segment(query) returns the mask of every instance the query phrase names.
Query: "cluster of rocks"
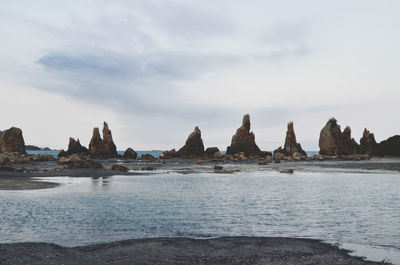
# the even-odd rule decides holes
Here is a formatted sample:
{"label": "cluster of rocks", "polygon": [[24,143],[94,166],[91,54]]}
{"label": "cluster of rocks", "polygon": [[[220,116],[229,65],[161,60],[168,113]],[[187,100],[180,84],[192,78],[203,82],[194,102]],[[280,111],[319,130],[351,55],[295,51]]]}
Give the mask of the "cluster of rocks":
{"label": "cluster of rocks", "polygon": [[54,156],[47,154],[42,155],[36,154],[30,155],[24,154],[17,152],[10,152],[12,153],[8,153],[0,154],[0,165],[3,165],[22,164],[34,161],[56,161],[56,159]]}
{"label": "cluster of rocks", "polygon": [[[64,157],[69,156],[75,154],[88,155],[92,157],[105,159],[108,158],[113,158],[118,157],[118,152],[117,154],[116,146],[113,141],[111,130],[109,129],[108,125],[105,121],[103,124],[103,131],[102,129],[103,139],[100,135],[98,126],[93,129],[93,134],[89,144],[89,148],[82,146],[78,138],[76,141],[72,136],[69,140],[69,143],[67,151],[61,150],[58,155],[58,157]],[[131,150],[129,150],[129,154],[126,155],[128,156],[132,155]]]}
{"label": "cluster of rocks", "polygon": [[319,144],[320,150],[319,154],[327,156],[358,156],[369,155],[381,157],[386,156],[400,156],[400,136],[398,135],[389,138],[379,143],[376,142],[374,134],[365,128],[359,145],[351,136],[351,129],[348,125],[342,132],[340,126],[335,118],[331,118],[323,128],[320,133]]}

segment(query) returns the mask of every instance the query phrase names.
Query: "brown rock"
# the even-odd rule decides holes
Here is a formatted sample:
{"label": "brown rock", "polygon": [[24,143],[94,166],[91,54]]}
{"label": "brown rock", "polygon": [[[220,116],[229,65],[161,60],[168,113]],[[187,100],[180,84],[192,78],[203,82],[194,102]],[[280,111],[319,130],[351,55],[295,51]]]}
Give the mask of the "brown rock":
{"label": "brown rock", "polygon": [[103,124],[103,129],[102,131],[103,135],[103,139],[101,139],[100,135],[99,130],[97,127],[93,129],[93,135],[90,142],[89,147],[89,153],[91,156],[105,158],[109,158],[116,157],[118,156],[117,152],[116,147],[113,141],[112,136],[111,129],[110,131],[108,125],[105,121]]}
{"label": "brown rock", "polygon": [[319,142],[320,152],[321,155],[326,155],[330,156],[335,155],[349,155],[358,154],[360,150],[359,146],[351,136],[351,130],[348,125],[343,132],[341,132],[340,125],[338,125],[336,119],[332,118],[327,123],[323,129],[321,130]]}
{"label": "brown rock", "polygon": [[4,131],[0,131],[0,153],[6,153],[17,152],[22,154],[26,154],[25,144],[21,129],[14,127]]}
{"label": "brown rock", "polygon": [[363,133],[363,137],[360,140],[360,150],[361,154],[373,154],[377,147],[377,143],[375,139],[374,134],[369,131],[365,128]]}
{"label": "brown rock", "polygon": [[127,172],[130,170],[128,168],[122,165],[113,165],[111,168],[112,171],[116,171]]}
{"label": "brown rock", "polygon": [[89,152],[87,148],[81,145],[79,139],[75,140],[74,138],[70,137],[69,140],[68,149],[67,151],[61,150],[58,155],[58,157],[71,156],[69,155],[76,154],[85,154],[85,156]]}
{"label": "brown rock", "polygon": [[220,152],[220,150],[216,147],[210,147],[206,149],[205,152],[207,156],[212,157],[216,154],[214,153]]}
{"label": "brown rock", "polygon": [[203,155],[204,153],[204,147],[203,142],[201,137],[201,133],[200,128],[196,126],[194,130],[188,137],[184,146],[180,149],[178,151],[176,155],[180,157],[199,157]]}
{"label": "brown rock", "polygon": [[294,153],[299,153],[303,155],[303,156],[307,156],[305,151],[302,148],[300,143],[297,143],[296,138],[296,136],[294,130],[293,122],[289,122],[287,126],[287,130],[284,147],[284,151],[286,156],[293,156]]}
{"label": "brown rock", "polygon": [[155,157],[150,154],[144,154],[142,155],[141,155],[140,159],[143,160],[149,161],[150,162],[155,160]]}
{"label": "brown rock", "polygon": [[136,159],[137,157],[137,153],[131,148],[127,148],[124,153],[123,156],[123,158],[128,159]]}
{"label": "brown rock", "polygon": [[232,138],[231,144],[227,149],[226,153],[229,154],[235,154],[241,152],[245,152],[243,153],[247,156],[251,154],[256,154],[260,152],[261,151],[255,142],[255,136],[253,132],[250,132],[250,118],[249,114],[245,114],[243,118],[242,125],[241,127],[237,129],[236,133]]}

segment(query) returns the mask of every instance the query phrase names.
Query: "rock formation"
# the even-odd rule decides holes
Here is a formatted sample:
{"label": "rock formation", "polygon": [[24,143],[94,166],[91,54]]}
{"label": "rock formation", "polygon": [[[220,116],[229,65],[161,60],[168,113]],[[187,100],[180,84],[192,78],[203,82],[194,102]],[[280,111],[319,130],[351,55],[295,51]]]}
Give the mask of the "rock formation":
{"label": "rock formation", "polygon": [[177,156],[182,157],[198,157],[203,155],[204,153],[204,147],[203,142],[201,137],[201,133],[200,128],[196,126],[194,130],[188,137],[185,144],[182,148],[180,148],[176,154]]}
{"label": "rock formation", "polygon": [[103,140],[100,136],[99,129],[97,127],[93,129],[93,135],[90,142],[89,147],[89,153],[91,156],[105,158],[117,157],[118,156],[117,152],[116,147],[113,141],[111,132],[109,129],[108,125],[105,121],[103,124],[103,131],[102,129],[103,136]]}
{"label": "rock formation", "polygon": [[400,135],[395,135],[379,143],[374,150],[373,154],[377,156],[400,156]]}
{"label": "rock formation", "polygon": [[261,151],[255,142],[255,136],[253,132],[250,132],[250,118],[249,114],[245,114],[243,118],[242,127],[238,128],[235,135],[233,135],[232,139],[231,144],[227,149],[226,153],[229,154],[234,154],[242,152],[247,156],[251,154],[256,154],[260,152]]}
{"label": "rock formation", "polygon": [[78,138],[76,141],[74,138],[70,137],[69,140],[68,149],[67,151],[61,150],[58,155],[58,157],[64,157],[69,156],[73,154],[82,154],[86,155],[89,152],[87,148],[81,145],[81,144]]}
{"label": "rock formation", "polygon": [[220,152],[220,150],[216,147],[210,147],[205,150],[205,154],[210,157],[214,156],[215,154]]}
{"label": "rock formation", "polygon": [[26,154],[25,144],[21,129],[14,127],[4,131],[0,131],[0,153],[8,153],[17,152],[22,154]]}
{"label": "rock formation", "polygon": [[320,155],[331,155],[329,156],[338,155],[352,155],[360,153],[360,147],[352,137],[351,139],[351,130],[348,125],[342,133],[341,130],[340,125],[338,125],[336,119],[332,118],[327,123],[320,133],[319,143],[320,151]]}
{"label": "rock formation", "polygon": [[289,122],[287,126],[287,130],[286,135],[284,147],[283,150],[280,146],[276,151],[275,149],[274,153],[282,153],[286,156],[307,156],[305,151],[301,147],[300,143],[297,143],[296,138],[296,136],[294,130],[293,122]]}
{"label": "rock formation", "polygon": [[360,150],[361,154],[372,154],[374,153],[377,146],[377,142],[376,141],[373,133],[369,133],[371,132],[365,128],[363,133],[363,137],[360,140]]}
{"label": "rock formation", "polygon": [[137,157],[137,153],[131,148],[127,148],[124,153],[123,156],[123,158],[128,159],[136,159]]}

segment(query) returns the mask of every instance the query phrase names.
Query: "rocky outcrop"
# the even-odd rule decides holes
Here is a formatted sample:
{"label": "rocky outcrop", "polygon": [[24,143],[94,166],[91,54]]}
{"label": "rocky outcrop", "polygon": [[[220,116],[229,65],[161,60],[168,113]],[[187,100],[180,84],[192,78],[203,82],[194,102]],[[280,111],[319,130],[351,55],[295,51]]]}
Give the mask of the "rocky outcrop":
{"label": "rocky outcrop", "polygon": [[245,114],[243,118],[242,125],[241,127],[237,129],[236,133],[232,138],[231,144],[227,149],[226,153],[229,154],[234,154],[242,152],[247,156],[251,155],[252,154],[257,154],[261,151],[255,142],[255,136],[253,132],[250,132],[250,118],[249,114]]}
{"label": "rocky outcrop", "polygon": [[296,136],[294,130],[293,122],[289,122],[287,126],[286,138],[285,139],[284,148],[280,147],[276,150],[275,149],[274,153],[281,153],[285,155],[286,156],[307,157],[306,153],[302,148],[300,143],[297,143]]}
{"label": "rocky outcrop", "polygon": [[336,155],[354,155],[360,153],[360,147],[352,137],[351,139],[351,130],[348,125],[342,133],[341,128],[338,124],[336,119],[332,118],[327,123],[320,133],[319,144],[320,150],[320,154],[323,155],[335,156]]}
{"label": "rocky outcrop", "polygon": [[8,153],[17,152],[21,154],[26,154],[25,144],[21,129],[14,127],[4,131],[0,131],[0,153]]}
{"label": "rocky outcrop", "polygon": [[201,133],[200,128],[196,126],[194,130],[188,137],[184,146],[176,152],[176,156],[181,157],[188,157],[186,158],[197,157],[202,156],[204,153],[204,147],[203,142],[201,137]]}
{"label": "rocky outcrop", "polygon": [[82,168],[86,168],[99,169],[103,167],[100,163],[94,162],[90,156],[81,153],[79,154],[76,153],[68,156],[59,157],[58,164],[62,165],[66,165],[68,169]]}
{"label": "rocky outcrop", "polygon": [[210,147],[205,150],[205,154],[209,157],[213,157],[215,154],[220,152],[220,150],[216,147]]}
{"label": "rocky outcrop", "polygon": [[369,133],[371,132],[365,128],[363,134],[363,136],[360,140],[360,150],[361,154],[374,154],[377,146],[377,142],[376,141],[373,133]]}
{"label": "rocky outcrop", "polygon": [[374,150],[373,154],[376,156],[381,156],[379,157],[388,156],[394,156],[399,157],[400,155],[400,135],[395,135],[379,143]]}
{"label": "rocky outcrop", "polygon": [[127,148],[124,153],[123,156],[123,158],[128,159],[136,159],[137,157],[137,153],[131,148]]}
{"label": "rocky outcrop", "polygon": [[128,172],[129,170],[128,168],[122,165],[114,165],[111,167],[111,171],[117,171],[124,172]]}
{"label": "rocky outcrop", "polygon": [[70,137],[69,140],[68,149],[67,151],[61,150],[58,155],[58,157],[64,157],[69,156],[73,154],[83,154],[87,155],[89,151],[88,150],[86,147],[82,146],[78,138],[76,141],[74,138]]}
{"label": "rocky outcrop", "polygon": [[113,141],[111,131],[108,126],[108,125],[105,121],[103,124],[103,131],[102,129],[103,136],[103,140],[100,136],[99,129],[97,127],[93,129],[93,135],[90,142],[89,147],[89,153],[91,156],[105,158],[109,158],[116,157],[118,156],[116,148],[116,146]]}

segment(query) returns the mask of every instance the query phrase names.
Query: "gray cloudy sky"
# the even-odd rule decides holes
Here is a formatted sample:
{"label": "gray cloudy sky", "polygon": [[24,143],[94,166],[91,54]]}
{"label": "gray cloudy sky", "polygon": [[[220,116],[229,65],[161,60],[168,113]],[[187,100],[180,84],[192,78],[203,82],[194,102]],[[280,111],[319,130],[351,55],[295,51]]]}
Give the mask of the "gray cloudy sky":
{"label": "gray cloudy sky", "polygon": [[108,121],[118,148],[122,150],[129,146],[138,150],[179,148],[196,125],[200,127],[205,145],[225,149],[245,113],[250,113],[257,144],[264,150],[272,150],[283,144],[287,122],[293,120],[298,140],[308,150],[318,150],[319,131],[330,117],[336,117],[343,127],[350,124],[354,138],[358,141],[365,126],[373,132],[379,141],[400,132],[400,73],[400,33],[399,1],[354,0],[350,1],[304,1],[166,0],[100,0],[60,1],[0,0],[0,90],[1,130],[15,125],[22,128],[26,143],[65,149],[69,136],[78,137],[85,145],[89,142],[93,127],[102,125],[103,120]]}

